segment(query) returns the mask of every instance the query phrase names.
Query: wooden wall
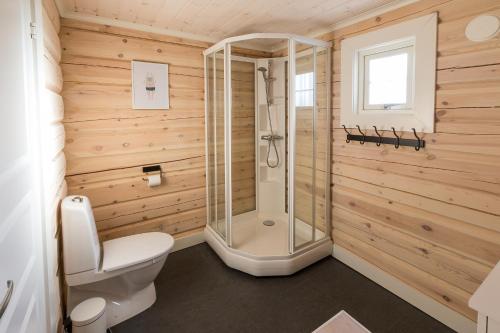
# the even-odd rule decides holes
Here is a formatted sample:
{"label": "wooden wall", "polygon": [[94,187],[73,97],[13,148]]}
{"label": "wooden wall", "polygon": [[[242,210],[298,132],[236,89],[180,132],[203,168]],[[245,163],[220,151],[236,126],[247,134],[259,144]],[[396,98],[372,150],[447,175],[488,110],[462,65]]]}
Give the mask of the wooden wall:
{"label": "wooden wall", "polygon": [[[321,38],[334,41],[333,64],[333,105],[332,216],[334,242],[454,310],[474,320],[476,315],[467,305],[468,299],[491,269],[500,259],[500,36],[486,42],[476,43],[468,41],[464,34],[466,24],[477,15],[487,13],[500,14],[500,3],[496,0],[424,0],[335,31]],[[436,133],[424,135],[426,148],[418,152],[411,148],[377,147],[373,144],[345,143],[345,134],[339,122],[340,90],[340,48],[342,39],[433,12],[439,12],[436,103]],[[403,137],[409,137],[412,133],[404,133]]]}
{"label": "wooden wall", "polygon": [[[158,230],[179,236],[202,229],[206,220],[205,196],[204,79],[202,51],[210,46],[207,43],[64,19],[61,24],[62,64],[64,83],[63,95],[65,107],[64,124],[66,131],[67,180],[70,194],[88,195],[93,206],[99,235],[104,240],[136,233]],[[170,110],[132,110],[130,60],[161,62],[169,64]],[[246,192],[238,191],[242,198],[234,204],[236,210],[243,211],[255,206],[255,185],[255,175],[244,165],[240,165],[247,173],[235,190],[249,188]],[[160,164],[163,171],[163,183],[159,187],[149,188],[143,180],[142,165]],[[261,52],[236,49],[238,55],[261,56]],[[249,127],[251,120],[246,116],[246,122],[236,122],[237,126]],[[240,83],[235,91],[239,96],[243,96]],[[236,79],[245,73],[236,71],[232,74]],[[244,105],[253,92],[248,92]],[[254,135],[246,130],[245,135]]]}
{"label": "wooden wall", "polygon": [[62,198],[66,196],[67,188],[64,180],[66,163],[63,151],[65,134],[62,123],[64,111],[63,101],[61,94],[63,83],[61,68],[59,64],[61,57],[60,41],[58,35],[60,28],[59,14],[53,0],[44,0],[42,8],[43,50],[41,69],[43,84],[41,95],[41,131],[43,140],[42,149],[42,158],[45,195],[44,199],[46,228],[47,262],[47,274],[50,329],[54,331],[61,328],[63,308],[62,286],[64,282],[62,264],[60,236],[61,233],[59,207]]}
{"label": "wooden wall", "polygon": [[[316,227],[322,231],[326,231],[326,194],[328,189],[326,185],[325,173],[327,168],[326,158],[328,133],[327,116],[327,103],[326,96],[327,83],[326,78],[328,55],[326,49],[317,49],[316,62],[316,103],[317,109],[314,121],[313,107],[297,107],[296,113],[295,162],[295,216],[307,224],[312,224],[314,219]],[[309,49],[296,56],[296,75],[314,71],[314,58]],[[313,170],[315,170],[315,177],[313,180]]]}
{"label": "wooden wall", "polygon": [[232,94],[232,170],[233,191],[232,192],[232,207],[233,215],[236,215],[255,210],[256,208],[256,167],[255,144],[255,64],[251,62],[237,61],[233,60],[231,66]]}
{"label": "wooden wall", "polygon": [[[208,45],[203,43],[63,19],[61,24],[62,64],[64,83],[63,95],[65,106],[64,124],[66,131],[67,178],[69,193],[88,196],[93,206],[99,236],[104,240],[136,233],[158,230],[177,235],[201,228],[205,223],[204,95],[203,62],[202,52]],[[130,60],[169,63],[170,110],[132,110]],[[160,164],[163,171],[162,186],[149,188],[143,178],[142,165]]]}

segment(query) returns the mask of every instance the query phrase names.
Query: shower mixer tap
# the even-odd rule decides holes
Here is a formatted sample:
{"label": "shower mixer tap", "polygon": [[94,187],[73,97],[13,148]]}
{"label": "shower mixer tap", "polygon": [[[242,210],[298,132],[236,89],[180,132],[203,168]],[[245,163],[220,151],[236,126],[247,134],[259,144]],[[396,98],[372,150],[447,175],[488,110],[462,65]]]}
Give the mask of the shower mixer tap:
{"label": "shower mixer tap", "polygon": [[283,139],[283,136],[278,135],[274,134],[272,135],[262,135],[261,138],[262,140],[271,141],[275,140],[279,140]]}

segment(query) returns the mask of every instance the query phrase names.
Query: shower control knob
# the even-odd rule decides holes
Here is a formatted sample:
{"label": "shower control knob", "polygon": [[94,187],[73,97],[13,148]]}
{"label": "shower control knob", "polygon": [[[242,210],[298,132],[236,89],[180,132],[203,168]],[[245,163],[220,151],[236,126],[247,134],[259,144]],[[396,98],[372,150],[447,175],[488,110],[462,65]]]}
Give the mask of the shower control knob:
{"label": "shower control knob", "polygon": [[261,139],[264,140],[270,141],[272,137],[271,135],[263,135],[262,134]]}
{"label": "shower control knob", "polygon": [[263,140],[270,141],[279,140],[283,139],[283,137],[279,135],[262,135],[261,138]]}

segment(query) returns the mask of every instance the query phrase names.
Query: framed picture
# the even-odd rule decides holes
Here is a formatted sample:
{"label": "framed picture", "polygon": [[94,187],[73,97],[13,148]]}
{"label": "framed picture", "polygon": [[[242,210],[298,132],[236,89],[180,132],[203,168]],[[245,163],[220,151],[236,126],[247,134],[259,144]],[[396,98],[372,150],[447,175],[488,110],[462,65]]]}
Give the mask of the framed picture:
{"label": "framed picture", "polygon": [[153,63],[138,61],[132,61],[132,89],[133,109],[169,109],[169,95],[168,64]]}

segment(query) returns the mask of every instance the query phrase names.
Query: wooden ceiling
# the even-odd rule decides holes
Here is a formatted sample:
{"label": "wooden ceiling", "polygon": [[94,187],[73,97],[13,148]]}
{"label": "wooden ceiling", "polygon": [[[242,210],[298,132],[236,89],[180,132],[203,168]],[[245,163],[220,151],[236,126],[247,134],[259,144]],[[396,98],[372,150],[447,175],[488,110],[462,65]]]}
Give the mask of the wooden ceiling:
{"label": "wooden ceiling", "polygon": [[58,0],[63,12],[75,15],[98,17],[145,25],[162,29],[190,34],[206,41],[214,42],[227,37],[256,32],[282,32],[298,34],[313,37],[325,31],[334,24],[338,22],[399,0]]}

